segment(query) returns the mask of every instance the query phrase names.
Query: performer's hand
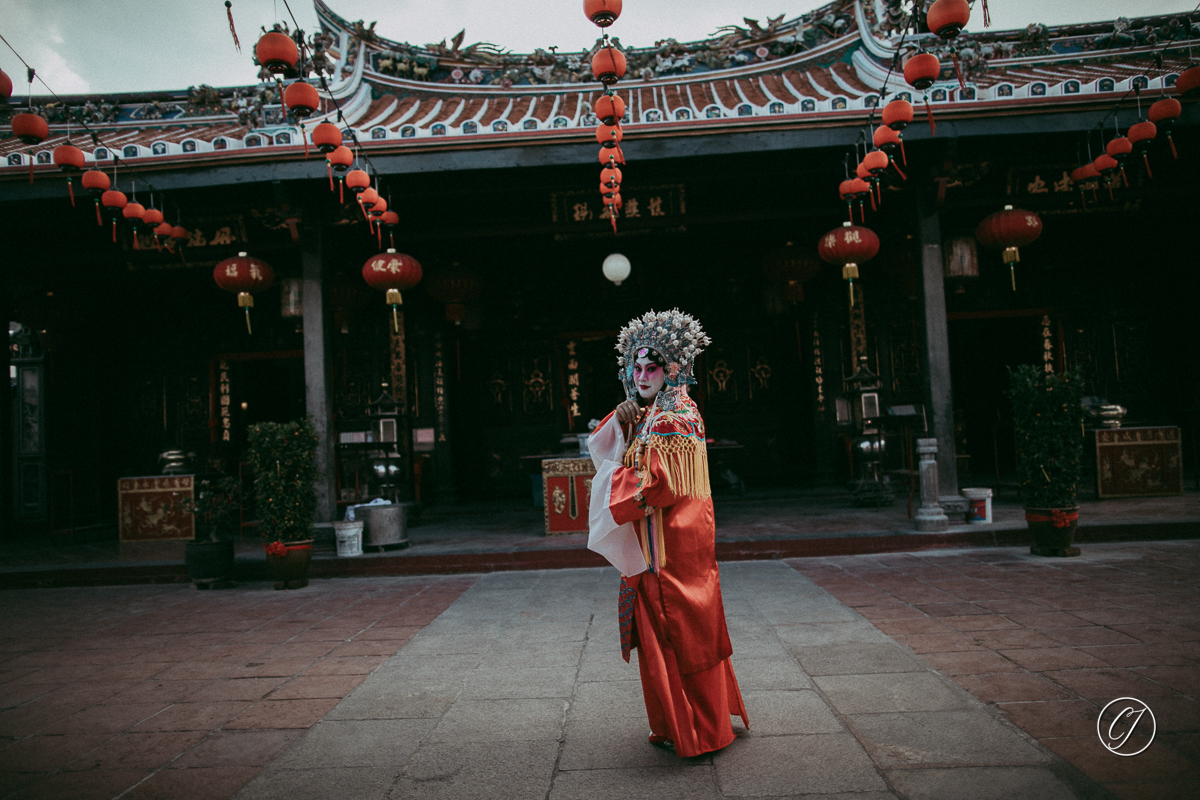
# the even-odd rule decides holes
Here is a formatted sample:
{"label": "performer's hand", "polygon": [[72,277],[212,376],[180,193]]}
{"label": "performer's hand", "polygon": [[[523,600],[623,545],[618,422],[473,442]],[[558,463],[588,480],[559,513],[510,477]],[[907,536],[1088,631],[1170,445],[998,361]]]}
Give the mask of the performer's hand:
{"label": "performer's hand", "polygon": [[626,441],[630,440],[640,411],[640,407],[636,401],[631,399],[623,402],[615,408],[615,415],[622,428]]}

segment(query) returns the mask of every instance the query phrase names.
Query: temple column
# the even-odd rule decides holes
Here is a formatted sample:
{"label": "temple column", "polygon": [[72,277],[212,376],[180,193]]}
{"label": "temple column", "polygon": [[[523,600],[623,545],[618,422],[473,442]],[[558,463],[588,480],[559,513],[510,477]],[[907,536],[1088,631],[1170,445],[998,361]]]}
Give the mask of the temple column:
{"label": "temple column", "polygon": [[965,502],[959,495],[955,442],[955,431],[944,285],[940,222],[939,212],[922,193],[918,193],[917,215],[923,289],[924,331],[924,397],[930,433],[937,443],[938,481],[941,505],[948,510],[965,510]]}
{"label": "temple column", "polygon": [[4,321],[5,333],[5,340],[0,357],[0,370],[2,374],[0,381],[0,530],[11,532],[13,527],[10,523],[13,517],[13,467],[15,456],[15,432],[13,428],[12,406],[13,402],[9,375],[11,363],[8,330],[11,318],[7,283],[0,280],[0,319]]}
{"label": "temple column", "polygon": [[303,341],[306,396],[306,411],[312,422],[318,438],[316,459],[317,477],[314,486],[317,497],[316,523],[329,523],[336,519],[334,432],[332,428],[332,395],[329,356],[329,322],[323,287],[323,264],[320,235],[318,231],[305,245],[301,255],[302,272]]}

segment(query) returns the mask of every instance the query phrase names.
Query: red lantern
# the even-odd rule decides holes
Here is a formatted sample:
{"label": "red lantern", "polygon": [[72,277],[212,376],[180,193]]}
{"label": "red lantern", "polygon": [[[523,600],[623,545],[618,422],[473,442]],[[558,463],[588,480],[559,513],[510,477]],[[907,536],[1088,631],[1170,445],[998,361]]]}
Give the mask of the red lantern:
{"label": "red lantern", "polygon": [[111,189],[104,192],[101,197],[101,204],[108,210],[113,222],[113,228],[112,241],[116,243],[116,234],[117,218],[128,203],[126,196],[121,191]]}
{"label": "red lantern", "polygon": [[1113,158],[1118,164],[1124,184],[1128,188],[1128,181],[1124,169],[1124,163],[1126,158],[1132,151],[1133,147],[1131,141],[1125,137],[1116,137],[1108,142],[1106,149],[1107,154]]}
{"label": "red lantern", "polygon": [[75,203],[71,174],[81,171],[85,165],[84,152],[68,143],[55,148],[52,153],[52,159],[62,172],[67,173],[67,180],[72,207]]}
{"label": "red lantern", "polygon": [[608,167],[601,170],[601,182],[605,184],[615,183],[615,185],[620,185],[623,177],[622,171],[618,168],[614,167]]}
{"label": "red lantern", "polygon": [[601,147],[599,154],[599,163],[607,167],[615,168],[616,166],[626,164],[620,147],[610,148]]}
{"label": "red lantern", "polygon": [[1036,213],[1015,209],[1010,205],[1006,205],[1003,210],[987,217],[979,225],[976,232],[977,241],[986,247],[1004,250],[1003,259],[1010,267],[1013,291],[1016,291],[1015,278],[1015,264],[1020,261],[1018,247],[1030,244],[1038,238],[1042,230],[1042,222]]}
{"label": "red lantern", "polygon": [[328,155],[341,146],[343,140],[342,131],[334,124],[327,122],[322,122],[313,129],[311,136],[313,145],[317,147],[320,152]]}
{"label": "red lantern", "polygon": [[[159,227],[165,224],[163,213],[159,210],[152,207],[147,207],[142,216],[142,221],[146,229],[149,233],[157,235]],[[161,239],[156,238],[156,244],[161,251]]]}
{"label": "red lantern", "polygon": [[392,307],[395,332],[399,332],[397,308],[402,304],[401,291],[409,289],[417,285],[422,277],[422,268],[418,261],[411,256],[396,252],[394,248],[389,248],[386,252],[369,258],[363,266],[362,275],[367,284],[376,289],[386,290],[386,303]]}
{"label": "red lantern", "polygon": [[395,227],[399,224],[400,218],[397,212],[389,209],[383,215],[380,220],[380,225],[389,229],[389,236],[390,246],[394,248],[394,236],[393,232]]}
{"label": "red lantern", "polygon": [[[921,52],[911,57],[904,67],[904,76],[906,81],[919,91],[925,92],[940,76],[941,66],[939,60],[934,56],[928,53]],[[927,93],[923,97],[932,136],[936,134],[936,125],[929,102]]]}
{"label": "red lantern", "polygon": [[162,246],[172,235],[173,227],[168,222],[162,222],[155,228],[153,232],[155,236],[158,247],[161,251]]}
{"label": "red lantern", "polygon": [[345,184],[355,195],[360,194],[370,187],[370,177],[365,171],[356,169],[347,173],[345,177]]}
{"label": "red lantern", "polygon": [[1174,158],[1178,158],[1176,149],[1171,136],[1170,130],[1174,122],[1178,120],[1182,113],[1182,105],[1176,98],[1164,98],[1152,104],[1149,110],[1148,117],[1151,122],[1155,123],[1158,128],[1165,132]]}
{"label": "red lantern", "polygon": [[880,244],[877,235],[869,229],[847,222],[840,228],[834,229],[821,238],[818,244],[818,253],[822,259],[828,263],[841,265],[843,278],[849,282],[850,295],[850,307],[854,305],[853,281],[859,277],[858,265],[870,260],[878,253]]}
{"label": "red lantern", "polygon": [[301,80],[288,85],[284,93],[284,103],[298,120],[313,114],[320,106],[319,92],[311,85]]}
{"label": "red lantern", "polygon": [[263,35],[259,40],[255,49],[256,56],[260,64],[272,74],[279,75],[294,70],[299,56],[296,44],[290,36],[277,32],[271,32]]}
{"label": "red lantern", "polygon": [[7,102],[10,97],[11,97],[13,86],[11,78],[2,70],[0,70],[0,102]]}
{"label": "red lantern", "polygon": [[617,147],[623,138],[623,131],[620,125],[608,125],[602,124],[597,127],[596,134],[597,142],[606,148],[612,148]]}
{"label": "red lantern", "polygon": [[379,198],[378,192],[373,188],[369,187],[358,193],[357,200],[363,213],[365,218],[369,220],[367,209],[376,202]]}
{"label": "red lantern", "polygon": [[943,39],[954,39],[968,23],[971,11],[967,0],[936,0],[927,12],[926,21],[928,29]]}
{"label": "red lantern", "polygon": [[23,112],[13,116],[11,123],[12,132],[21,142],[27,145],[35,145],[45,140],[49,135],[49,127],[47,121],[41,116],[36,114]]}
{"label": "red lantern", "polygon": [[862,163],[867,172],[877,179],[885,172],[889,164],[889,159],[886,153],[880,150],[872,150],[866,154]]}
{"label": "red lantern", "polygon": [[929,88],[940,76],[941,66],[937,57],[929,53],[921,52],[912,56],[905,65],[903,72],[906,82],[918,90],[923,91]]}
{"label": "red lantern", "polygon": [[613,85],[626,74],[626,57],[613,46],[604,46],[598,50],[592,59],[592,70],[595,78],[607,86]]}
{"label": "red lantern", "polygon": [[270,266],[260,260],[250,257],[244,252],[239,252],[237,256],[219,262],[214,269],[213,277],[219,287],[238,294],[238,306],[245,309],[246,320],[248,333],[252,333],[250,322],[249,310],[254,306],[253,293],[266,290],[273,284],[274,274]]}
{"label": "red lantern", "polygon": [[81,178],[81,185],[90,192],[94,199],[96,210],[96,215],[98,226],[102,226],[102,221],[100,211],[100,195],[111,186],[111,182],[108,176],[101,170],[93,169],[84,172]]}
{"label": "red lantern", "polygon": [[190,235],[184,226],[173,226],[171,229],[170,237],[177,246],[182,246],[190,237]]}
{"label": "red lantern", "polygon": [[608,125],[618,124],[624,117],[626,110],[626,104],[620,96],[614,93],[603,94],[597,101],[594,111],[599,120]]}
{"label": "red lantern", "polygon": [[1200,66],[1192,66],[1178,75],[1174,89],[1184,97],[1192,97],[1200,95]]}
{"label": "red lantern", "polygon": [[331,192],[333,188],[333,173],[337,173],[339,177],[339,196],[340,202],[344,202],[344,182],[340,177],[353,165],[354,159],[352,151],[346,146],[339,146],[327,155],[327,171],[329,175]]}
{"label": "red lantern", "polygon": [[1097,157],[1093,162],[1094,167],[1104,180],[1110,195],[1110,199],[1113,199],[1111,178],[1120,165],[1114,158],[1105,153]]}
{"label": "red lantern", "polygon": [[902,131],[913,121],[914,115],[912,104],[902,99],[894,99],[885,106],[881,115],[883,124],[896,131]]}
{"label": "red lantern", "polygon": [[622,10],[622,0],[584,0],[583,6],[584,12],[588,19],[601,28],[609,27],[619,16]]}
{"label": "red lantern", "polygon": [[1132,148],[1142,155],[1148,178],[1153,178],[1148,159],[1148,150],[1157,135],[1157,127],[1153,122],[1141,121],[1131,126],[1127,133],[1127,137],[1131,144]]}
{"label": "red lantern", "polygon": [[[875,146],[889,155],[894,158],[895,151],[899,150],[906,165],[906,158],[904,153],[903,140],[899,132],[889,127],[884,126],[877,129],[873,135],[873,142]],[[901,176],[905,177],[901,171]]]}
{"label": "red lantern", "polygon": [[143,220],[144,215],[146,208],[142,205],[135,202],[128,202],[122,210],[123,217],[131,222],[133,233],[133,249],[139,249],[138,234],[138,226]]}

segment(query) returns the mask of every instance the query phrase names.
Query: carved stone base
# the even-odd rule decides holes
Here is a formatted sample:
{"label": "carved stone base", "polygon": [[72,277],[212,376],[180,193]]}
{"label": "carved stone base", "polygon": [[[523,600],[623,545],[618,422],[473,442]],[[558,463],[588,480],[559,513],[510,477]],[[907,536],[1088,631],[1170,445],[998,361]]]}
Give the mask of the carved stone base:
{"label": "carved stone base", "polygon": [[919,508],[915,516],[915,527],[918,532],[943,532],[949,529],[949,520],[946,514],[942,512],[940,507],[935,506],[931,508]]}

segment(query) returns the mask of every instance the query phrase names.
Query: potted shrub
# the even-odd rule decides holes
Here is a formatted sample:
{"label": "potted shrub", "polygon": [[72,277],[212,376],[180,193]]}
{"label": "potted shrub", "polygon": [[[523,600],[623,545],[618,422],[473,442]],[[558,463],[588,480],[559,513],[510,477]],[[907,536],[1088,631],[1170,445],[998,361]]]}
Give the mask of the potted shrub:
{"label": "potted shrub", "polygon": [[272,572],[276,589],[294,589],[306,586],[313,541],[313,519],[316,509],[315,479],[317,437],[311,423],[307,419],[288,423],[260,423],[249,428],[247,461],[254,476],[254,491],[260,524],[259,531],[265,545],[268,566]]}
{"label": "potted shrub", "polygon": [[1034,540],[1030,553],[1046,556],[1071,556],[1079,554],[1079,549],[1072,546],[1078,519],[1076,490],[1083,440],[1081,396],[1082,378],[1078,368],[1063,374],[1047,373],[1042,366],[1022,365],[1009,370],[1010,385],[1009,396],[1012,402],[1017,442],[1018,475],[1021,483],[1027,523]]}
{"label": "potted shrub", "polygon": [[234,537],[242,496],[241,487],[237,478],[228,476],[197,478],[192,498],[176,496],[167,508],[178,508],[194,515],[195,539],[185,545],[185,562],[192,585],[199,589],[206,589],[232,581],[234,566]]}

